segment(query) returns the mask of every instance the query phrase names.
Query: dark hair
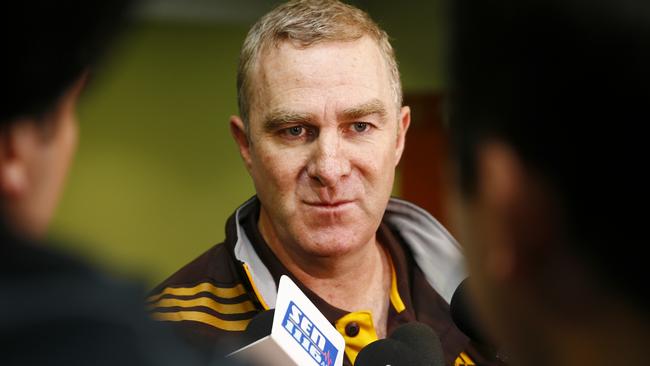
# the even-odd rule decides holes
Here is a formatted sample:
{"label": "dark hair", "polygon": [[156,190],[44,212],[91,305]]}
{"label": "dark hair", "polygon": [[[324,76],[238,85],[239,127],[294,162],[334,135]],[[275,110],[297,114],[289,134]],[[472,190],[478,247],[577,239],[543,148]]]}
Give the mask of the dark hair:
{"label": "dark hair", "polygon": [[0,69],[2,96],[0,100],[0,127],[19,117],[40,117],[49,110],[63,93],[68,88],[80,77],[84,70],[93,64],[106,46],[109,40],[124,20],[130,0],[102,0],[98,1],[70,0],[55,1],[39,0],[5,1],[0,7],[0,49],[3,59],[3,65]]}
{"label": "dark hair", "polygon": [[571,0],[507,1],[457,0],[454,4],[450,62],[452,94],[450,126],[463,192],[470,197],[474,193],[476,178],[475,158],[478,146],[487,139],[497,139],[511,146],[526,164],[545,178],[558,193],[573,249],[600,275],[602,281],[647,305],[647,288],[645,266],[647,189],[645,146],[648,142],[644,131],[650,119],[650,2],[646,0],[577,1]]}

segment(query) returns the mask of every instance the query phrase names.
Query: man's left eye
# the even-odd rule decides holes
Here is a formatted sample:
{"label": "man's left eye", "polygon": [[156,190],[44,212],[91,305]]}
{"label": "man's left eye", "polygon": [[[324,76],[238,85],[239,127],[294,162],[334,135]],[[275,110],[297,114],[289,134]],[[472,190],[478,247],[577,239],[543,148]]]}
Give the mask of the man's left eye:
{"label": "man's left eye", "polygon": [[288,128],[287,131],[291,136],[296,137],[300,136],[302,135],[304,131],[304,127],[300,126],[295,126]]}
{"label": "man's left eye", "polygon": [[362,122],[354,122],[352,126],[355,132],[359,132],[359,133],[367,131],[370,127],[368,123]]}

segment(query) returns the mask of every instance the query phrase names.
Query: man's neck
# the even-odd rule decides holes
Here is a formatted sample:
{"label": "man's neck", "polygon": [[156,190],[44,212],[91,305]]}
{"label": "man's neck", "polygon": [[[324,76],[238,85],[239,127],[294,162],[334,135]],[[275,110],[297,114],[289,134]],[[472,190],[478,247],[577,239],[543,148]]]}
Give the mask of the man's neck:
{"label": "man's neck", "polygon": [[363,245],[342,255],[330,257],[322,257],[298,250],[292,250],[293,247],[282,243],[265,215],[261,214],[258,226],[260,233],[280,262],[301,282],[329,304],[347,311],[371,311],[379,338],[385,337],[391,280],[391,267],[388,255],[374,235]]}

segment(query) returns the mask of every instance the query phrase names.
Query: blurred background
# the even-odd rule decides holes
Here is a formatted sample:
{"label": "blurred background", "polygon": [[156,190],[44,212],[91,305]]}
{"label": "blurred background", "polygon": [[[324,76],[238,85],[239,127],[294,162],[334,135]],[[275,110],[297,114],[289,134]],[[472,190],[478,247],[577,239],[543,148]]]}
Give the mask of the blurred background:
{"label": "blurred background", "polygon": [[[149,0],[139,6],[132,26],[108,57],[110,61],[102,66],[79,105],[80,141],[78,153],[51,232],[53,238],[73,239],[65,248],[115,273],[138,278],[153,286],[224,238],[224,226],[227,219],[239,205],[255,193],[228,129],[229,116],[237,113],[235,78],[239,49],[250,26],[278,2],[258,0]],[[407,147],[399,169],[394,194],[416,202],[447,224],[446,139],[442,131],[443,60],[445,19],[441,1],[404,0],[400,1],[365,0],[349,2],[367,11],[391,36],[400,66],[406,103],[412,107],[413,121],[407,139]]]}

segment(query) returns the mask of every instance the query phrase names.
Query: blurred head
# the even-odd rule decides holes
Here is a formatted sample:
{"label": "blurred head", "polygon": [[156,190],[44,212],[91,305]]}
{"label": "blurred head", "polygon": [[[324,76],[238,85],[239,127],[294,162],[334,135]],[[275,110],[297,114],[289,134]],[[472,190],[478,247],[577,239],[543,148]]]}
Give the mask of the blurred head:
{"label": "blurred head", "polygon": [[493,335],[530,361],[543,352],[547,345],[542,334],[559,334],[565,327],[595,325],[594,318],[605,318],[605,312],[614,308],[628,308],[628,312],[606,315],[624,317],[648,312],[647,274],[639,269],[644,268],[643,244],[645,215],[635,213],[647,207],[647,180],[642,173],[645,138],[640,125],[649,118],[650,82],[650,9],[647,1],[610,1],[594,3],[574,1],[484,1],[460,0],[455,6],[452,70],[454,100],[451,121],[459,183],[464,238],[474,293]]}
{"label": "blurred head", "polygon": [[4,225],[18,234],[31,237],[43,237],[52,216],[76,145],[77,127],[75,112],[78,97],[86,81],[90,68],[124,13],[127,1],[104,1],[98,2],[70,1],[52,2],[27,0],[4,5],[0,13],[1,41],[3,53],[2,86],[5,90],[0,106],[0,201]]}
{"label": "blurred head", "polygon": [[240,117],[231,117],[231,128],[262,205],[260,221],[269,224],[270,234],[291,249],[319,256],[340,255],[367,243],[373,237],[385,210],[392,187],[395,167],[400,159],[410,118],[409,109],[401,106],[401,89],[393,52],[385,33],[362,11],[336,1],[293,1],[278,7],[260,19],[250,31],[242,49],[239,72]]}

